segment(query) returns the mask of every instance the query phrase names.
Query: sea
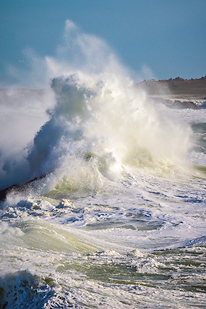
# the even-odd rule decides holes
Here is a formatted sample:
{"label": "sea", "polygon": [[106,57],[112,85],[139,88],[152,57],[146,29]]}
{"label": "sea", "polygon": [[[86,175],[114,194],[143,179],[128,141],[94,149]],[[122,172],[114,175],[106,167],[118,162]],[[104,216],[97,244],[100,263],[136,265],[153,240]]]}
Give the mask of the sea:
{"label": "sea", "polygon": [[[206,112],[204,100],[196,102],[200,109],[174,109],[166,107],[137,86],[129,71],[124,68],[102,40],[93,36],[80,33],[71,21],[66,21],[64,43],[58,50],[56,58],[45,57],[46,72],[48,83],[44,90],[10,88],[0,92],[0,130],[0,190],[13,185],[26,185],[10,190],[5,200],[0,202],[0,309],[39,308],[147,308],[151,309],[180,308],[206,308]],[[72,53],[72,62],[68,60]]]}

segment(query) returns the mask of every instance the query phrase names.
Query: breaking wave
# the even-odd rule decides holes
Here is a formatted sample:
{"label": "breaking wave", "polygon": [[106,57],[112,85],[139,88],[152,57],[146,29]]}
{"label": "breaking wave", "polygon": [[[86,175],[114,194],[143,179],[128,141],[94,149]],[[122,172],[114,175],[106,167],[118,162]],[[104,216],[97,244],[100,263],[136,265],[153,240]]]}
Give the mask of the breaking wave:
{"label": "breaking wave", "polygon": [[58,184],[64,183],[69,189],[76,190],[82,187],[93,189],[100,186],[107,180],[119,180],[127,172],[140,169],[145,171],[161,173],[170,173],[175,166],[183,166],[184,159],[191,144],[190,135],[190,128],[172,119],[167,108],[151,100],[144,91],[136,87],[134,82],[127,71],[119,64],[118,60],[105,42],[94,36],[82,34],[72,22],[67,21],[65,26],[64,43],[58,48],[56,58],[45,57],[46,74],[48,82],[51,86],[52,92],[48,91],[49,97],[52,101],[51,108],[43,111],[49,120],[44,123],[34,137],[29,135],[30,141],[24,149],[18,152],[22,154],[18,162],[16,153],[6,162],[1,162],[2,169],[1,173],[2,179],[1,184],[10,177],[9,184],[22,183],[33,178],[50,174],[49,189]]}

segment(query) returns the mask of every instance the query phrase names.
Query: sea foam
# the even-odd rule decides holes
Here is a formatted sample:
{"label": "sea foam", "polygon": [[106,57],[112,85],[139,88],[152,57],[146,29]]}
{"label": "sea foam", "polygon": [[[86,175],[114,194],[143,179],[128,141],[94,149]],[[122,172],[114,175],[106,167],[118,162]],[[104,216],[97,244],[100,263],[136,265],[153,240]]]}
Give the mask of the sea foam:
{"label": "sea foam", "polygon": [[[65,27],[64,40],[62,45],[58,47],[56,57],[46,57],[44,62],[47,85],[51,85],[49,95],[50,105],[45,99],[41,101],[42,106],[39,116],[47,110],[47,120],[36,134],[29,134],[18,151],[10,154],[8,163],[3,153],[1,165],[1,188],[3,184],[11,185],[15,183],[20,184],[28,180],[45,175],[52,174],[49,189],[58,184],[62,184],[73,190],[84,188],[94,189],[102,186],[106,180],[119,180],[128,169],[142,169],[146,171],[154,171],[162,173],[170,173],[173,166],[183,166],[185,157],[191,144],[191,131],[189,126],[179,123],[172,118],[168,109],[162,105],[152,101],[144,91],[136,87],[134,81],[130,76],[130,72],[123,67],[114,53],[103,40],[91,35],[82,34],[72,22],[67,21]],[[49,109],[42,108],[48,105]]]}

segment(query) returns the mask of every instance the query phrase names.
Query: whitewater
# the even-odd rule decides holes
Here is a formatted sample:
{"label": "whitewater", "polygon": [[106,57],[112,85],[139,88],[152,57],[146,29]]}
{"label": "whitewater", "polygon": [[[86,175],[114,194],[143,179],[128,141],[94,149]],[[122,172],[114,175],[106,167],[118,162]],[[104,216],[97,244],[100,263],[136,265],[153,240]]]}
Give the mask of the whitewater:
{"label": "whitewater", "polygon": [[206,163],[206,109],[170,109],[152,98],[136,85],[131,71],[123,67],[115,54],[102,39],[81,32],[69,19],[65,25],[63,41],[58,47],[55,57],[41,59],[30,53],[31,66],[28,77],[26,72],[12,70],[24,80],[24,86],[39,90],[10,88],[0,92],[0,130],[0,189],[14,185],[26,185],[10,191],[0,203],[0,309],[21,308],[199,308],[206,308]]}

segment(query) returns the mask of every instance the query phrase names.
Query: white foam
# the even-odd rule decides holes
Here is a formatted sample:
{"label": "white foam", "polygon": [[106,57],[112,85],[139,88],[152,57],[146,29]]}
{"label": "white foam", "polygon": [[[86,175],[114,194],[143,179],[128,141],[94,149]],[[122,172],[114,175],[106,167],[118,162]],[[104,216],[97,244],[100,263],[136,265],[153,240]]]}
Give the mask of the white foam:
{"label": "white foam", "polygon": [[[44,103],[39,114],[37,102],[33,111],[42,117],[45,122],[34,138],[36,127],[31,129],[20,144],[18,150],[27,168],[26,177],[33,177],[48,173],[47,177],[38,181],[34,190],[10,193],[1,205],[0,216],[1,220],[0,231],[1,262],[0,297],[3,305],[9,308],[24,306],[25,302],[36,308],[64,307],[133,308],[144,307],[151,308],[201,306],[205,305],[205,290],[202,284],[205,277],[204,257],[205,251],[206,220],[205,207],[206,200],[205,185],[205,178],[192,172],[185,163],[191,144],[191,130],[187,122],[205,122],[205,111],[171,110],[150,101],[146,93],[136,89],[128,73],[119,63],[104,41],[92,36],[82,34],[73,23],[68,21],[66,25],[64,44],[58,50],[56,59],[47,57],[45,61],[46,77],[56,78],[53,82],[55,101]],[[12,173],[4,177],[18,181],[20,168],[10,164]],[[203,155],[194,148],[189,154],[192,163],[201,159]],[[30,143],[27,155],[23,149],[26,143]],[[44,114],[47,106],[53,107],[48,114]],[[8,146],[13,161],[15,155]],[[68,50],[71,46],[75,48],[75,52]],[[5,164],[3,155],[1,164]]]}

